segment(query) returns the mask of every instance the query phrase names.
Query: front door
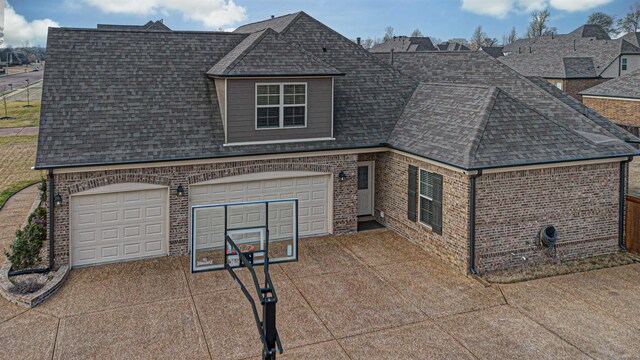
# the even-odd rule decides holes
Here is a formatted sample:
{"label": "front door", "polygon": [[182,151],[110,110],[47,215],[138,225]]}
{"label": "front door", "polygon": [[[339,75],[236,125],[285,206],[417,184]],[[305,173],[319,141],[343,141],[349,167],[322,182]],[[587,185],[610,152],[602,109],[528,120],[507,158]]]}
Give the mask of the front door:
{"label": "front door", "polygon": [[374,199],[373,195],[374,175],[374,162],[370,161],[368,162],[364,162],[358,163],[358,216],[373,215],[373,203]]}

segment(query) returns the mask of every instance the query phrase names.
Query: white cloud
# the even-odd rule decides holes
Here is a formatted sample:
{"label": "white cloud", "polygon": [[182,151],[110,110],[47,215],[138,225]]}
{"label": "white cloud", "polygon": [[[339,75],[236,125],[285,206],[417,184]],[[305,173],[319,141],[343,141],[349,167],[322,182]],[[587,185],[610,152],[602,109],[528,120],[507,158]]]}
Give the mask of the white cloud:
{"label": "white cloud", "polygon": [[60,25],[56,22],[50,19],[38,19],[30,21],[27,21],[24,16],[17,14],[7,1],[5,2],[4,15],[4,41],[6,45],[10,45],[15,47],[22,46],[28,41],[32,45],[38,45],[45,46],[48,29],[50,27],[59,27]]}
{"label": "white cloud", "polygon": [[113,13],[143,15],[147,16],[157,14],[162,14],[166,16],[170,11],[177,11],[181,13],[186,20],[198,21],[211,28],[217,28],[236,23],[245,19],[246,15],[246,8],[236,4],[234,0],[83,0],[87,3],[96,7],[102,11],[108,13]]}
{"label": "white cloud", "polygon": [[521,13],[528,13],[537,10],[541,10],[548,7],[558,10],[572,12],[589,10],[608,3],[613,0],[462,0],[462,9],[471,12],[482,15],[486,15],[501,18],[505,17],[512,12]]}
{"label": "white cloud", "polygon": [[556,9],[566,11],[572,12],[579,11],[588,10],[611,2],[613,0],[550,0],[550,6]]}

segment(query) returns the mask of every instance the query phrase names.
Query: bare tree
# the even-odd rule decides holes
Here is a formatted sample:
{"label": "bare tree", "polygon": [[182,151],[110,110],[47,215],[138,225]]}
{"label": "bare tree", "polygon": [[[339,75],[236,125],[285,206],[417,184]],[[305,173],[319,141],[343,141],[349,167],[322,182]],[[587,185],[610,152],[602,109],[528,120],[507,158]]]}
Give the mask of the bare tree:
{"label": "bare tree", "polygon": [[385,42],[390,40],[394,37],[395,33],[394,32],[394,28],[391,26],[389,26],[385,28],[385,34],[383,38],[383,39]]}
{"label": "bare tree", "polygon": [[624,17],[618,20],[619,30],[623,32],[637,32],[640,28],[640,0],[638,0],[630,6],[629,11]]}
{"label": "bare tree", "polygon": [[480,26],[477,26],[472,35],[471,40],[470,38],[471,49],[476,50],[480,48],[483,44],[485,39],[487,38],[487,34],[482,30],[482,26],[478,25]]}
{"label": "bare tree", "polygon": [[555,27],[550,29],[547,25],[548,18],[550,17],[550,13],[547,9],[540,11],[535,11],[531,14],[532,18],[529,24],[527,32],[527,38],[533,38],[553,33],[555,31]]}
{"label": "bare tree", "polygon": [[481,46],[490,47],[496,46],[499,42],[497,38],[494,38],[486,37],[483,41],[481,45]]}
{"label": "bare tree", "polygon": [[508,35],[503,36],[503,45],[508,45],[513,43],[518,39],[517,32],[515,27],[514,25]]}
{"label": "bare tree", "polygon": [[421,32],[419,28],[417,28],[411,33],[411,37],[422,37],[424,36],[422,32]]}
{"label": "bare tree", "polygon": [[602,12],[594,12],[588,17],[587,24],[598,25],[602,27],[609,35],[615,35],[618,31],[615,25],[615,16],[611,16]]}

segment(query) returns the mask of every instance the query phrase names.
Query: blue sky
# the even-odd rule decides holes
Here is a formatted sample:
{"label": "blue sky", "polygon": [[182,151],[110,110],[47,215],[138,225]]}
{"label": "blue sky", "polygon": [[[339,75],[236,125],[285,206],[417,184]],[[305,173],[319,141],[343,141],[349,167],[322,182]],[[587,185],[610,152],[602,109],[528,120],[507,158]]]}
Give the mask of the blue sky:
{"label": "blue sky", "polygon": [[163,19],[172,29],[201,30],[231,29],[245,23],[302,10],[348,37],[382,37],[385,26],[393,26],[397,35],[409,35],[413,29],[418,28],[426,35],[444,39],[459,37],[469,38],[477,25],[481,25],[490,36],[500,39],[515,25],[519,34],[524,33],[532,10],[548,7],[552,14],[550,25],[557,27],[560,33],[568,32],[584,23],[591,12],[602,11],[619,17],[626,13],[633,0],[421,0],[399,0],[391,1],[369,0],[346,0],[342,1],[318,0],[311,1],[277,0],[266,1],[262,0],[5,0],[5,39],[8,44],[19,46],[27,39],[33,44],[44,44],[47,26],[94,27],[98,23],[141,24],[150,19]]}

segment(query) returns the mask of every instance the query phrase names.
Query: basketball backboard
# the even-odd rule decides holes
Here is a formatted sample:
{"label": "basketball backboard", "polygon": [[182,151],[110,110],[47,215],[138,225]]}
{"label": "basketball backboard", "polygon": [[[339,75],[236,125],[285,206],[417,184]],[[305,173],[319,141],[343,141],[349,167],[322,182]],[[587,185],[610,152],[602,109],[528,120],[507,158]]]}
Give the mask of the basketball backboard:
{"label": "basketball backboard", "polygon": [[[296,261],[298,257],[298,199],[276,199],[233,203],[192,206],[191,213],[191,272],[220,270],[224,269],[225,260],[232,267],[241,266],[238,257],[225,242],[228,235],[241,249],[245,249],[252,254],[254,265],[263,264],[266,257],[270,263],[278,263],[292,261]],[[268,248],[268,257],[266,253]]]}

